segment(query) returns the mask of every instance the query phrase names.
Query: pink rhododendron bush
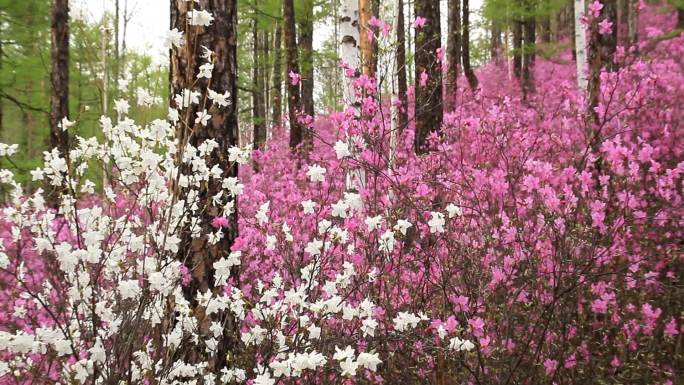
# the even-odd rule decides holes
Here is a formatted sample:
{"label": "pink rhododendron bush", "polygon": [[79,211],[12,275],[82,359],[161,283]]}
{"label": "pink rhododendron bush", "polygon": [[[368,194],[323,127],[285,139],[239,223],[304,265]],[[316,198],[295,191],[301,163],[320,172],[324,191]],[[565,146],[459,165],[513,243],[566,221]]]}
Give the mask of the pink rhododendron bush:
{"label": "pink rhododendron bush", "polygon": [[[358,103],[341,111],[307,120],[316,136],[310,153],[292,152],[287,145],[287,128],[275,127],[264,151],[251,151],[250,145],[226,149],[211,139],[197,146],[177,142],[174,135],[180,111],[172,110],[168,119],[137,123],[127,118],[122,100],[117,120],[101,119],[105,141],[79,138],[70,154],[45,153],[45,166],[31,173],[48,187],[62,189],[59,210],[48,209],[41,190],[27,195],[8,170],[0,174],[10,198],[1,215],[0,379],[3,384],[53,383],[68,384],[502,384],[677,383],[684,375],[683,205],[684,169],[684,36],[651,43],[662,32],[646,28],[638,57],[628,50],[618,50],[619,71],[602,73],[600,102],[594,111],[587,111],[587,100],[577,89],[570,52],[536,63],[536,90],[524,100],[503,66],[486,65],[479,70],[480,88],[472,93],[464,82],[445,94],[457,100],[455,111],[445,114],[442,132],[431,137],[431,152],[416,156],[413,151],[413,126],[396,130],[396,110],[373,78],[355,77]],[[240,168],[239,178],[229,177],[209,159],[217,150]],[[212,263],[200,264],[180,252],[188,238],[195,250],[205,248]],[[94,168],[110,170],[103,192],[96,192],[88,171]],[[672,23],[671,14],[645,13],[644,20]],[[192,280],[200,273],[212,277],[209,287],[195,287]],[[221,185],[221,194],[202,196],[206,184]],[[0,150],[11,158],[13,147],[4,145]],[[237,230],[232,246],[225,239]]]}

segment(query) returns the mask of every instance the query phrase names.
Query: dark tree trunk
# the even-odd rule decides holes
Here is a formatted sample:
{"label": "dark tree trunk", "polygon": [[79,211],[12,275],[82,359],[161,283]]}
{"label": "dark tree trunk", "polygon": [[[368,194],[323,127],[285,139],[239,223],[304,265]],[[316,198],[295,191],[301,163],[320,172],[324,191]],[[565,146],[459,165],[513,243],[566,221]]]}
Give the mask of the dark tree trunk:
{"label": "dark tree trunk", "polygon": [[617,25],[617,0],[603,0],[604,7],[601,14],[599,21],[606,18],[613,23],[612,33],[606,34],[599,34],[598,47],[601,57],[602,65],[609,71],[614,71],[617,69],[617,65],[614,59],[614,55],[617,47],[618,30]]}
{"label": "dark tree trunk", "polygon": [[[628,0],[628,38],[629,44],[636,47],[638,40],[638,17],[639,11],[638,4],[638,0]],[[679,12],[680,18],[680,23],[684,24],[684,13],[681,9]]]}
{"label": "dark tree trunk", "polygon": [[[218,148],[213,151],[208,160],[208,167],[218,166],[223,172],[222,177],[237,177],[237,165],[228,161],[228,149],[238,144],[238,128],[236,108],[237,96],[237,13],[236,0],[201,0],[197,3],[184,1],[171,1],[171,28],[178,28],[191,37],[183,48],[172,48],[170,55],[170,79],[172,96],[181,93],[183,89],[190,88],[201,93],[200,100],[206,100],[208,78],[196,79],[199,67],[207,61],[200,56],[203,52],[201,45],[214,50],[211,89],[219,93],[229,92],[231,104],[224,107],[208,104],[200,107],[193,105],[181,111],[181,121],[177,125],[180,154],[186,142],[196,147],[210,138],[218,143]],[[209,291],[217,293],[223,289],[214,286],[213,262],[229,255],[231,246],[237,234],[237,217],[234,212],[229,218],[230,224],[224,231],[225,237],[215,245],[210,245],[206,235],[193,239],[187,229],[183,231],[178,257],[192,273],[191,283],[183,289],[184,295],[196,312],[203,311],[196,301],[197,293]],[[234,354],[239,340],[236,324],[228,313],[214,315],[199,326],[200,341],[209,336],[209,320],[224,323],[223,338],[210,358],[203,347],[194,345],[178,347],[184,361],[190,363],[209,361],[211,370],[217,373],[225,367],[228,353]],[[215,178],[199,187],[199,206],[205,208],[201,215],[202,234],[213,232],[211,222],[214,217],[221,215],[218,208],[211,204],[211,198],[222,191],[221,178]],[[186,22],[189,5],[212,12],[214,19],[209,27],[188,26]],[[205,126],[195,122],[196,112],[206,108],[212,117]],[[239,285],[239,270],[235,266],[231,271],[231,279]],[[184,189],[179,189],[178,194],[185,195]],[[171,106],[178,107],[172,97]]]}
{"label": "dark tree trunk", "polygon": [[263,80],[261,73],[263,64],[261,61],[259,32],[256,14],[253,23],[253,54],[254,58],[253,73],[252,107],[253,127],[253,143],[254,149],[263,150],[266,139],[265,112],[263,109],[263,91],[264,87]]}
{"label": "dark tree trunk", "polygon": [[449,0],[448,23],[448,64],[447,85],[446,96],[449,110],[453,110],[456,106],[458,84],[457,83],[460,71],[461,63],[461,17],[460,0]]}
{"label": "dark tree trunk", "polygon": [[523,22],[519,20],[514,20],[513,25],[513,71],[516,78],[520,79],[522,71],[522,59],[523,37]]}
{"label": "dark tree trunk", "polygon": [[549,43],[551,40],[551,20],[550,16],[546,15],[541,18],[541,42],[544,43]]}
{"label": "dark tree trunk", "polygon": [[68,131],[62,129],[61,126],[62,119],[67,118],[69,110],[68,105],[69,83],[69,28],[68,26],[69,4],[68,0],[54,0],[52,8],[51,39],[51,54],[52,62],[51,77],[52,91],[51,95],[50,124],[50,144],[52,148],[58,148],[62,156],[68,157],[69,139]]}
{"label": "dark tree trunk", "polygon": [[266,30],[262,32],[261,53],[262,55],[260,72],[262,77],[263,95],[263,105],[262,109],[264,116],[264,120],[266,125],[266,117],[270,110],[270,73],[269,66],[271,62],[270,53],[270,30]]}
{"label": "dark tree trunk", "polygon": [[298,43],[300,50],[300,59],[302,76],[301,85],[301,100],[303,111],[306,115],[314,117],[314,74],[313,51],[313,0],[307,0],[303,2],[303,8],[305,12],[300,19],[299,28],[299,38]]}
{"label": "dark tree trunk", "polygon": [[498,21],[493,21],[492,24],[490,34],[490,54],[491,58],[497,65],[501,63],[502,45],[502,34],[501,25]]}
{"label": "dark tree trunk", "polygon": [[[415,93],[415,108],[416,119],[414,145],[414,149],[417,154],[428,152],[427,139],[431,132],[441,132],[441,127],[443,115],[441,66],[436,54],[437,50],[441,45],[439,1],[430,0],[415,0],[415,16],[424,17],[427,21],[424,27],[416,31],[415,42],[416,49],[415,58],[415,74],[416,78]],[[421,86],[423,72],[428,76],[426,84]]]}
{"label": "dark tree trunk", "polygon": [[[283,14],[284,26],[283,30],[284,44],[286,52],[286,73],[291,73],[300,74],[298,59],[298,49],[296,39],[296,34],[294,8],[293,0],[283,0]],[[304,127],[299,123],[298,118],[301,106],[300,95],[300,84],[293,84],[288,75],[287,79],[288,101],[288,112],[290,127],[289,145],[292,150],[296,149],[304,141]]]}
{"label": "dark tree trunk", "polygon": [[470,38],[469,7],[469,0],[463,0],[462,13],[463,11],[462,21],[463,25],[462,42],[462,52],[463,70],[472,91],[478,88],[478,80],[471,66],[470,59],[470,47],[469,43]]}
{"label": "dark tree trunk", "polygon": [[680,29],[684,29],[684,6],[683,6],[679,8],[678,9],[678,19],[677,28]]}
{"label": "dark tree trunk", "polygon": [[282,108],[282,75],[283,71],[282,66],[282,24],[276,23],[275,28],[274,47],[273,78],[272,76],[273,85],[272,124],[276,127],[281,126]]}
{"label": "dark tree trunk", "polygon": [[398,73],[397,76],[398,86],[397,86],[401,108],[399,108],[398,121],[399,130],[402,131],[408,126],[408,107],[407,84],[406,51],[406,37],[404,27],[405,23],[404,12],[404,5],[403,0],[398,0],[398,13],[396,22],[397,26],[395,30],[397,42],[396,55],[397,69]]}
{"label": "dark tree trunk", "polygon": [[523,50],[523,68],[522,79],[523,99],[527,99],[528,94],[534,91],[534,70],[536,43],[536,24],[534,16],[531,13],[532,9],[528,9],[528,15],[525,20],[523,30],[524,49]]}
{"label": "dark tree trunk", "polygon": [[[374,39],[372,43],[371,66],[371,70],[373,74],[377,73],[379,54],[378,49],[379,51],[378,40]],[[371,0],[371,12],[374,17],[380,18],[380,6],[381,0]],[[379,32],[377,27],[373,27],[376,37]]]}

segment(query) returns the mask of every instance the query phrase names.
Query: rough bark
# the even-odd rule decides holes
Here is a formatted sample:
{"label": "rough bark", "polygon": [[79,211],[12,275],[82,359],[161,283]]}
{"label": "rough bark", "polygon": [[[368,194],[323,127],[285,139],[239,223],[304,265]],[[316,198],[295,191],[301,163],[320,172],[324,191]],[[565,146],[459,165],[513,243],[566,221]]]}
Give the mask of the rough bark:
{"label": "rough bark", "polygon": [[[171,1],[171,28],[177,28],[192,37],[182,49],[174,48],[170,54],[170,79],[172,96],[190,87],[201,94],[200,100],[205,100],[209,79],[196,79],[199,68],[206,60],[201,58],[202,46],[210,47],[214,52],[211,88],[218,93],[229,92],[232,103],[225,107],[205,105],[200,107],[193,105],[182,112],[182,121],[178,123],[178,136],[182,148],[184,142],[196,146],[208,139],[214,139],[219,145],[208,159],[208,167],[218,166],[223,172],[223,177],[237,177],[237,165],[228,161],[228,149],[238,144],[238,129],[236,108],[237,78],[237,13],[236,0],[200,0],[196,6],[193,2]],[[237,235],[237,217],[234,212],[229,218],[229,226],[224,229],[224,238],[215,245],[210,245],[206,236],[193,239],[187,230],[183,231],[179,252],[179,258],[193,275],[191,281],[183,290],[185,297],[200,315],[203,311],[198,305],[196,299],[197,293],[209,290],[216,292],[222,289],[214,286],[212,263],[229,254],[232,243]],[[211,371],[218,372],[225,366],[228,352],[234,354],[238,345],[238,331],[232,317],[227,314],[214,315],[213,321],[225,323],[223,338],[212,355],[208,357],[203,347],[193,345],[178,347],[183,360],[188,363],[209,362]],[[200,186],[199,192],[200,206],[208,208],[201,213],[202,233],[206,234],[213,231],[210,224],[212,219],[220,214],[215,206],[210,204],[211,198],[222,190],[220,177]],[[187,26],[188,6],[194,6],[198,9],[203,9],[212,13],[214,20],[209,27]],[[197,110],[206,108],[212,116],[206,126],[194,122]],[[199,333],[205,336],[209,336],[208,324],[201,324]],[[231,278],[237,283],[239,279],[238,268],[231,269]],[[172,106],[178,107],[172,97]],[[182,196],[184,192],[180,189],[178,193]]]}
{"label": "rough bark", "polygon": [[524,48],[523,51],[523,68],[522,79],[523,99],[527,99],[527,96],[534,91],[534,70],[536,43],[536,23],[531,4],[527,3],[527,15],[525,19],[523,31]]}
{"label": "rough bark", "polygon": [[282,109],[282,75],[283,71],[282,66],[282,24],[276,23],[275,27],[274,48],[274,58],[272,82],[273,91],[272,118],[272,122],[273,126],[277,127],[281,125]]}
{"label": "rough bark", "polygon": [[263,64],[261,61],[260,48],[260,41],[257,21],[255,16],[252,33],[253,43],[253,54],[254,58],[253,71],[252,109],[253,127],[253,143],[254,149],[263,149],[266,139],[265,111],[263,109],[263,92],[264,86],[261,72]]}
{"label": "rough bark", "polygon": [[448,50],[447,54],[448,62],[447,85],[446,97],[449,110],[453,110],[456,106],[457,90],[458,87],[457,82],[461,65],[461,19],[460,0],[449,0],[448,9],[448,40],[447,44]]}
{"label": "rough bark", "polygon": [[399,131],[403,131],[408,125],[408,112],[407,79],[406,56],[406,37],[404,27],[405,23],[404,14],[404,4],[403,0],[397,0],[397,7],[398,7],[396,23],[396,44],[397,80],[397,90],[401,106],[398,111],[398,125]]}
{"label": "rough bark", "polygon": [[[298,49],[296,39],[295,17],[293,0],[283,0],[283,15],[284,19],[283,37],[286,53],[286,66],[288,75],[291,72],[296,74],[300,74],[298,59]],[[298,118],[301,109],[300,90],[300,84],[295,84],[288,78],[287,84],[288,96],[288,113],[290,128],[289,146],[293,150],[299,147],[304,142],[304,127],[299,123]]]}
{"label": "rough bark", "polygon": [[513,69],[514,75],[517,79],[521,79],[522,69],[522,57],[523,35],[523,23],[520,19],[513,20]]}
{"label": "rough bark", "polygon": [[[638,42],[638,15],[639,13],[638,0],[628,0],[628,41],[631,46],[636,46]],[[680,15],[684,15],[683,14],[680,10]]]}
{"label": "rough bark", "polygon": [[[416,49],[415,58],[415,76],[416,80],[415,93],[416,118],[414,144],[414,150],[418,155],[428,152],[427,139],[432,132],[440,132],[443,116],[441,66],[436,54],[437,50],[441,45],[440,22],[440,14],[439,3],[431,0],[415,0],[415,17],[421,16],[427,20],[425,26],[416,31],[415,42]],[[427,74],[427,81],[423,84],[423,74]]]}
{"label": "rough bark", "polygon": [[[378,40],[374,39],[371,44],[372,44],[371,65],[372,74],[376,74],[377,72],[379,57],[379,49]],[[371,12],[374,17],[380,18],[380,6],[381,0],[371,0]],[[372,27],[376,36],[380,35],[377,27]]]}
{"label": "rough bark", "polygon": [[478,85],[478,80],[471,66],[470,59],[470,29],[469,14],[470,16],[469,7],[469,0],[463,0],[462,11],[462,21],[463,25],[462,40],[462,54],[463,70],[469,84],[469,87],[473,90],[477,89]]}
{"label": "rough bark", "polygon": [[51,34],[51,81],[52,87],[50,117],[50,144],[52,148],[58,148],[62,156],[68,156],[69,140],[68,132],[60,127],[63,119],[68,117],[69,72],[69,29],[68,24],[69,4],[68,0],[54,0],[52,7]]}
{"label": "rough bark", "polygon": [[501,24],[497,21],[493,21],[491,26],[490,37],[490,55],[491,59],[495,64],[499,65],[501,61],[502,47],[502,36]]}
{"label": "rough bark", "polygon": [[303,112],[307,115],[314,117],[314,72],[313,49],[313,9],[314,5],[312,0],[307,0],[302,2],[304,13],[300,18],[299,29],[299,38],[298,43],[300,50],[300,59],[302,75],[301,88],[301,100]]}
{"label": "rough bark", "polygon": [[368,34],[371,29],[368,23],[371,17],[372,12],[371,7],[371,0],[359,0],[359,21],[360,25],[359,42],[361,55],[362,73],[369,76],[373,76],[375,72],[373,66],[373,45],[371,39],[369,39]]}
{"label": "rough bark", "polygon": [[613,27],[611,33],[607,34],[599,34],[597,47],[601,56],[602,65],[609,71],[614,71],[617,69],[617,65],[614,59],[614,55],[616,51],[617,45],[618,30],[617,25],[617,0],[604,0],[603,3],[604,7],[599,19],[602,20],[606,18],[613,23]]}

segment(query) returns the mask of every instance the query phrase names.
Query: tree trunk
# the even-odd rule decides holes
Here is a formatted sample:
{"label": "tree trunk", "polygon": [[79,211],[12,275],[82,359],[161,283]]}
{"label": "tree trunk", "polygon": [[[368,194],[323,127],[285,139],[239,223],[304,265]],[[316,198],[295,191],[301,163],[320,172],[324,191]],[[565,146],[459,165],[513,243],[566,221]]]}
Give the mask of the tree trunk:
{"label": "tree trunk", "polygon": [[[218,148],[213,151],[207,161],[209,167],[217,166],[223,172],[222,177],[238,177],[237,165],[228,161],[228,148],[238,145],[237,100],[237,11],[236,0],[199,0],[199,2],[171,1],[171,27],[186,31],[187,43],[181,48],[172,48],[170,55],[170,79],[172,95],[181,94],[186,87],[201,93],[199,100],[206,100],[209,79],[195,77],[207,59],[203,59],[201,45],[212,49],[214,66],[211,79],[211,89],[219,93],[229,92],[231,103],[223,108],[214,104],[201,106],[192,104],[182,111],[182,121],[177,124],[180,155],[186,143],[196,147],[210,138],[218,143]],[[207,210],[201,210],[200,218],[202,236],[193,239],[187,228],[183,231],[179,248],[179,258],[193,275],[190,283],[183,288],[184,296],[199,315],[203,311],[197,303],[197,294],[209,290],[218,293],[223,288],[214,286],[212,263],[229,255],[231,246],[237,234],[237,217],[235,212],[229,215],[230,224],[224,231],[225,237],[215,245],[209,245],[206,234],[214,231],[210,223],[214,217],[222,215],[217,207],[211,204],[211,199],[222,191],[221,178],[214,178],[198,187],[198,205]],[[221,312],[199,325],[200,342],[210,337],[209,321],[224,323],[223,336],[214,352],[209,358],[202,344],[178,347],[182,360],[190,364],[208,361],[210,365],[209,370],[217,373],[227,365],[227,353],[235,354],[239,332],[231,315]],[[186,23],[189,6],[212,12],[214,19],[209,27],[191,26]],[[196,112],[206,108],[212,117],[205,126],[195,122]],[[239,270],[235,266],[231,271],[231,279],[239,285]],[[171,103],[172,107],[181,108],[173,97]],[[182,199],[185,191],[178,189]],[[187,174],[192,170],[184,170]]]}
{"label": "tree trunk", "polygon": [[[359,19],[358,0],[343,0],[342,3],[340,18],[340,33],[341,37],[340,46],[340,57],[343,63],[345,63],[352,72],[358,73],[360,66],[360,59],[358,43],[359,41],[359,31],[358,27]],[[343,72],[343,97],[347,105],[355,105],[357,102],[353,85],[353,80],[356,74],[349,76]]]}
{"label": "tree trunk", "polygon": [[522,67],[523,29],[523,22],[516,17],[516,20],[513,21],[513,69],[514,75],[517,79],[521,79]]}
{"label": "tree trunk", "polygon": [[584,92],[586,92],[588,87],[587,70],[587,49],[586,32],[584,24],[579,21],[585,13],[585,4],[584,0],[574,0],[575,36],[576,68],[576,73],[578,88]]}
{"label": "tree trunk", "polygon": [[276,23],[275,27],[274,48],[273,81],[273,94],[272,123],[274,127],[278,127],[281,125],[282,109],[282,72],[283,74],[282,65],[282,24]]}
{"label": "tree trunk", "polygon": [[359,0],[359,21],[360,25],[359,32],[360,30],[359,40],[361,55],[362,70],[363,74],[370,76],[374,76],[374,72],[372,68],[373,58],[373,50],[372,43],[368,36],[369,32],[371,29],[368,23],[371,17],[371,0]]}
{"label": "tree trunk", "polygon": [[[297,49],[294,8],[293,0],[283,0],[283,6],[284,28],[283,32],[284,42],[286,53],[286,63],[287,73],[300,74]],[[288,76],[287,82],[288,98],[288,112],[290,127],[289,145],[292,150],[296,149],[304,141],[304,129],[298,120],[301,106],[300,95],[300,84],[294,84]]]}
{"label": "tree trunk", "polygon": [[254,149],[263,150],[266,139],[265,112],[262,110],[263,106],[263,92],[264,86],[261,74],[261,67],[263,64],[260,59],[260,43],[257,19],[255,14],[252,33],[253,41],[253,54],[254,58],[253,71],[252,109],[253,127],[253,143]]}
{"label": "tree trunk", "polygon": [[303,112],[307,115],[314,117],[314,73],[313,50],[313,7],[314,5],[312,0],[307,0],[302,2],[304,13],[300,19],[299,28],[299,38],[298,43],[300,50],[300,59],[302,76],[301,85],[301,94]]}
{"label": "tree trunk", "polygon": [[[439,2],[431,0],[415,0],[415,16],[427,19],[425,26],[416,30],[415,43],[415,106],[416,122],[414,144],[414,150],[418,155],[428,152],[427,139],[432,132],[440,133],[443,116],[441,64],[436,55],[437,49],[441,47],[440,18]],[[428,80],[423,80],[426,75]]]}
{"label": "tree trunk", "polygon": [[[639,9],[638,0],[628,0],[628,40],[630,45],[636,47],[638,43],[638,21]],[[684,14],[682,12],[680,9],[680,16]]]}
{"label": "tree trunk", "polygon": [[490,52],[491,60],[497,65],[499,65],[501,61],[502,43],[501,35],[502,33],[501,28],[501,24],[497,21],[493,21],[491,26],[490,45]]}
{"label": "tree trunk", "polygon": [[397,78],[397,91],[401,105],[397,112],[398,116],[398,128],[401,133],[408,125],[408,111],[407,80],[406,53],[406,37],[404,28],[405,24],[404,13],[404,4],[403,0],[397,0],[397,5],[398,9],[396,23],[396,48]]}
{"label": "tree trunk", "polygon": [[446,93],[447,103],[449,110],[453,110],[456,106],[458,83],[457,85],[460,70],[461,54],[461,19],[460,0],[449,0],[448,9],[448,56],[447,90]]}
{"label": "tree trunk", "polygon": [[533,5],[528,3],[526,13],[527,15],[524,24],[523,36],[524,40],[523,59],[522,90],[523,88],[523,99],[526,100],[528,95],[534,90],[534,70],[536,43],[536,25],[535,18],[533,14]]}
{"label": "tree trunk", "polygon": [[684,29],[684,6],[682,6],[678,8],[678,19],[677,28],[680,29]]}
{"label": "tree trunk", "polygon": [[[373,74],[376,74],[377,72],[379,57],[379,47],[377,39],[373,39],[372,45],[371,64],[371,70]],[[380,6],[381,0],[371,0],[371,10],[372,16],[375,16],[376,18],[380,18]],[[372,27],[372,28],[376,36],[380,35],[379,34],[379,29],[376,27]]]}
{"label": "tree trunk", "polygon": [[463,14],[462,18],[463,28],[462,41],[463,69],[471,90],[476,90],[478,86],[478,80],[471,66],[470,59],[470,51],[469,40],[470,36],[469,9],[469,0],[463,0],[463,5],[462,10]]}
{"label": "tree trunk", "polygon": [[551,42],[551,19],[549,15],[544,15],[541,19],[541,42],[543,43],[547,43]]}
{"label": "tree trunk", "polygon": [[603,4],[604,6],[599,20],[607,19],[614,24],[611,33],[607,34],[599,34],[598,39],[598,48],[600,52],[602,64],[609,71],[614,71],[617,69],[617,65],[614,59],[614,55],[617,47],[617,0],[603,0]]}
{"label": "tree trunk", "polygon": [[264,116],[264,125],[267,122],[266,117],[270,110],[270,97],[271,99],[270,90],[270,75],[269,64],[271,63],[270,52],[270,31],[267,29],[262,32],[261,51],[261,55],[262,55],[260,72],[262,77],[263,97],[263,104],[262,109]]}
{"label": "tree trunk", "polygon": [[52,86],[50,120],[51,135],[50,136],[52,148],[58,148],[63,157],[68,155],[69,139],[68,132],[60,127],[63,119],[68,117],[69,72],[69,34],[68,21],[69,7],[68,0],[54,0],[52,10],[51,39],[51,51],[52,63],[51,80]]}

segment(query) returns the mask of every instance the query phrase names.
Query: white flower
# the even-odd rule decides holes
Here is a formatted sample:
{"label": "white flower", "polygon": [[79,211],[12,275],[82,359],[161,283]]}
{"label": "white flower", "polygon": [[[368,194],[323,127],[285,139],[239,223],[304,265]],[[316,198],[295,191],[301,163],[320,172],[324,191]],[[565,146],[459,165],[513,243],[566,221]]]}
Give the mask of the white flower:
{"label": "white flower", "polygon": [[308,243],[305,249],[305,253],[306,252],[312,256],[316,256],[321,254],[321,250],[323,246],[323,242],[321,240],[315,239],[314,240]]}
{"label": "white flower", "polygon": [[314,213],[314,209],[316,205],[316,204],[314,201],[310,200],[305,200],[307,201],[302,201],[301,204],[302,205],[304,214],[312,214]]}
{"label": "white flower", "polygon": [[453,218],[455,216],[461,216],[462,212],[460,207],[452,203],[451,203],[446,206],[447,213],[448,211],[448,216],[449,218]]}
{"label": "white flower", "polygon": [[350,358],[340,362],[340,364],[342,371],[341,376],[347,376],[351,377],[354,376],[359,365],[358,362],[353,361],[353,360],[354,359]]}
{"label": "white flower", "polygon": [[444,227],[445,223],[444,214],[443,214],[439,212],[431,212],[431,214],[432,218],[428,221],[428,224],[430,228],[430,232],[433,233],[443,233],[444,231]]}
{"label": "white flower", "polygon": [[115,110],[117,111],[119,115],[124,115],[128,113],[130,106],[128,102],[128,101],[121,99],[114,101],[115,106]]}
{"label": "white flower", "polygon": [[342,361],[349,359],[353,359],[355,354],[355,350],[350,346],[345,346],[347,347],[343,350],[341,349],[337,346],[335,346],[335,354],[333,355],[333,359],[337,360]]}
{"label": "white flower", "polygon": [[363,352],[358,355],[357,361],[359,365],[368,369],[375,372],[378,364],[383,363],[378,357],[378,353],[371,353]]}
{"label": "white flower", "polygon": [[124,299],[135,298],[139,295],[141,290],[136,280],[123,280],[119,282],[118,288],[119,292],[123,300]]}
{"label": "white flower", "polygon": [[331,215],[334,217],[347,218],[347,211],[349,207],[343,200],[341,200],[331,205],[332,209],[332,211]]}
{"label": "white flower", "polygon": [[195,124],[200,123],[204,126],[206,126],[208,122],[211,117],[211,115],[207,113],[207,109],[197,112],[197,117],[195,120]]}
{"label": "white flower", "polygon": [[399,231],[401,234],[405,236],[407,231],[412,225],[412,223],[406,220],[402,219],[401,219],[399,220],[398,220],[396,225],[392,228],[396,231]]}
{"label": "white flower", "polygon": [[367,217],[364,222],[367,226],[367,228],[369,232],[373,231],[378,228],[382,220],[382,216],[378,214],[378,216],[371,217]]}
{"label": "white flower", "polygon": [[255,217],[260,225],[264,225],[264,224],[268,223],[269,219],[267,214],[269,211],[270,201],[267,201],[261,205],[259,209],[255,215]]}
{"label": "white flower", "polygon": [[371,336],[369,337],[374,337],[374,332],[378,325],[378,323],[375,319],[371,318],[367,318],[363,320],[361,329],[364,337]]}
{"label": "white flower", "polygon": [[266,250],[274,250],[277,242],[277,240],[276,236],[272,235],[267,235],[266,238]]}
{"label": "white flower", "polygon": [[190,25],[201,26],[209,26],[214,19],[213,15],[209,12],[205,10],[195,10],[188,12],[188,17]]}
{"label": "white flower", "polygon": [[398,331],[406,331],[417,326],[417,325],[421,320],[421,318],[412,313],[404,312],[399,312],[393,320],[394,325],[394,329]]}
{"label": "white flower", "polygon": [[230,94],[227,90],[224,94],[220,94],[210,89],[208,89],[208,95],[209,99],[213,101],[213,103],[214,103],[220,107],[225,107],[229,105],[230,105]]}
{"label": "white flower", "polygon": [[64,117],[58,125],[62,130],[63,131],[67,131],[68,129],[69,128],[75,124],[75,122],[70,121],[66,118],[68,117]]}
{"label": "white flower", "polygon": [[471,341],[467,340],[462,340],[457,337],[455,337],[450,339],[449,347],[451,350],[458,351],[471,351],[475,346]]}
{"label": "white flower", "polygon": [[307,176],[309,177],[311,182],[323,182],[324,180],[324,174],[326,173],[326,169],[318,165],[315,164],[310,166],[307,172]]}
{"label": "white flower", "polygon": [[184,44],[184,34],[176,28],[172,28],[174,29],[167,31],[165,38],[165,47],[169,48],[176,47],[181,48]]}
{"label": "white flower", "polygon": [[381,236],[379,242],[379,251],[389,252],[388,253],[393,251],[395,242],[394,233],[394,232],[390,230],[386,230]]}
{"label": "white flower", "polygon": [[209,79],[212,77],[212,73],[215,66],[211,63],[205,63],[199,67],[199,72],[197,76],[198,80],[200,78],[205,78]]}
{"label": "white flower", "polygon": [[255,379],[253,383],[255,385],[271,385],[275,384],[275,379],[272,378],[269,373],[266,372],[266,373],[258,375]]}
{"label": "white flower", "polygon": [[350,152],[348,143],[343,142],[338,140],[334,146],[334,149],[336,153],[337,158],[340,159],[351,156],[351,152]]}

